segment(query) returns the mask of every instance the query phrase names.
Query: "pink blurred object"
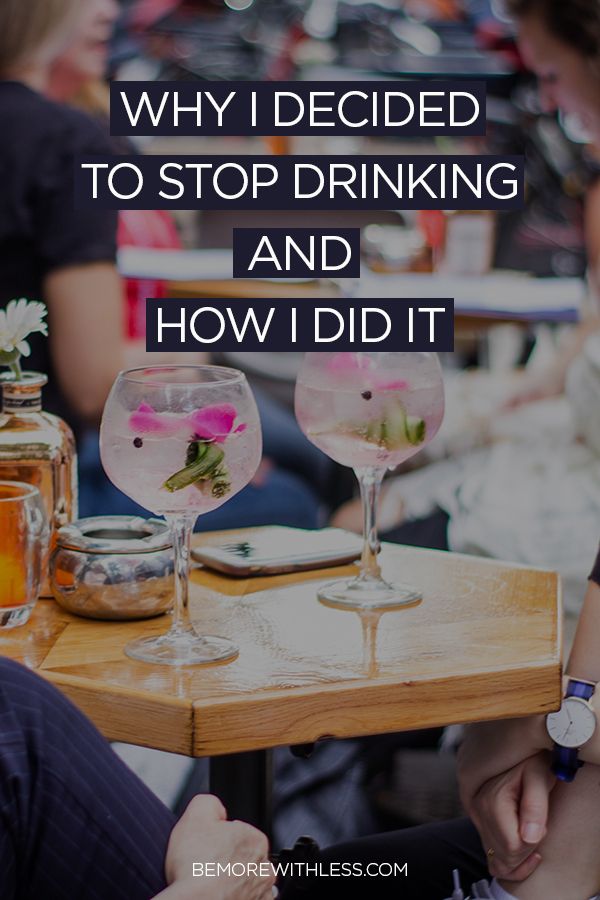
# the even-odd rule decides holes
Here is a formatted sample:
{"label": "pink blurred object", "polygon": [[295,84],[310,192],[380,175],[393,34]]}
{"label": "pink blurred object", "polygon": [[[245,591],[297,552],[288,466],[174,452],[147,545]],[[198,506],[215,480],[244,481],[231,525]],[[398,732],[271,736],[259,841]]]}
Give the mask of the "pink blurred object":
{"label": "pink blurred object", "polygon": [[445,242],[446,226],[446,218],[443,210],[421,210],[418,215],[418,226],[428,246],[433,250],[438,250],[443,248]]}
{"label": "pink blurred object", "polygon": [[213,405],[196,410],[188,416],[176,418],[157,413],[153,407],[146,403],[141,403],[137,410],[130,415],[129,422],[130,430],[138,434],[152,434],[166,437],[173,436],[184,430],[190,432],[190,440],[194,436],[201,440],[223,443],[231,433],[241,433],[248,427],[244,422],[233,428],[238,414],[236,408],[231,404]]}
{"label": "pink blurred object", "polygon": [[157,413],[152,406],[143,402],[134,413],[132,413],[129,419],[129,426],[131,430],[137,433],[152,433],[156,435],[169,436],[177,433],[182,428],[182,422],[177,420],[171,419]]}
{"label": "pink blurred object", "polygon": [[175,10],[180,4],[181,0],[138,0],[131,14],[130,23],[134,29],[145,30],[167,15]]}
{"label": "pink blurred object", "polygon": [[400,380],[387,381],[383,380],[375,382],[375,386],[378,390],[389,391],[407,391],[409,388],[409,382],[405,380],[399,379]]}
{"label": "pink blurred object", "polygon": [[328,365],[329,371],[335,374],[343,375],[372,368],[373,363],[370,357],[364,356],[354,353],[338,353],[330,361]]}
{"label": "pink blurred object", "polygon": [[[184,249],[173,218],[166,210],[122,210],[120,214],[117,240],[119,248],[129,247],[178,250]],[[126,279],[126,336],[130,339],[137,339],[145,337],[146,328],[145,321],[145,302],[147,298],[161,299],[167,296],[166,282],[156,279]]]}
{"label": "pink blurred object", "polygon": [[242,424],[234,429],[234,424],[237,417],[237,410],[232,404],[221,404],[197,410],[188,417],[186,421],[191,425],[195,433],[200,439],[213,441],[217,443],[223,443],[232,431],[238,433],[245,430],[246,425]]}
{"label": "pink blurred object", "polygon": [[[371,371],[374,365],[373,358],[350,352],[336,354],[329,362],[327,368],[332,374],[342,376]],[[379,377],[372,371],[370,377],[365,380],[365,385],[375,390],[388,391],[405,391],[409,389],[409,382],[404,379],[387,380],[383,377]]]}

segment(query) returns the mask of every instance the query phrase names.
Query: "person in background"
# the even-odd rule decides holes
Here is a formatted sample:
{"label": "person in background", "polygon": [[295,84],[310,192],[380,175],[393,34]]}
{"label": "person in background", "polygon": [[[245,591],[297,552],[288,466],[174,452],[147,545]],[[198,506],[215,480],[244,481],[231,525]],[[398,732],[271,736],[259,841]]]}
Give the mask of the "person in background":
{"label": "person in background", "polygon": [[[549,26],[544,34],[530,24],[519,30],[519,46],[524,65],[537,76],[540,107],[545,114],[568,114],[576,118],[585,133],[589,135],[589,157],[594,160],[600,150],[600,131],[598,119],[598,92],[600,88],[600,30],[595,19],[594,3],[583,0],[569,0],[564,4],[537,3],[532,0],[506,0],[505,7],[532,22],[531,13],[544,10]],[[589,335],[600,329],[600,181],[596,165],[596,176],[590,183],[585,197],[584,227],[588,266],[588,279],[594,307],[587,320],[581,323],[565,341],[550,364],[539,372],[526,374],[522,384],[506,403],[509,408],[542,399],[558,396],[564,392],[569,367],[577,357]],[[560,22],[565,22],[566,28],[559,33]],[[578,18],[582,28],[573,27]]]}
{"label": "person in background", "polygon": [[[110,93],[106,79],[113,28],[120,14],[120,7],[116,0],[83,0],[76,32],[61,54],[52,62],[45,93],[55,102],[69,105],[91,116],[107,136],[114,153],[132,154],[136,152],[135,146],[126,138],[110,136]],[[123,210],[118,213],[117,247],[143,247],[149,249],[182,250],[183,246],[173,216],[166,210]],[[126,338],[129,344],[143,345],[145,337],[145,297],[161,298],[166,296],[166,283],[158,279],[124,279],[125,296],[124,323]]]}
{"label": "person in background", "polygon": [[[523,63],[538,77],[541,110],[546,114],[563,113],[576,117],[589,136],[590,146],[596,154],[600,151],[600,29],[597,21],[599,4],[593,0],[503,0],[502,5],[521,19],[526,10],[528,22],[539,21],[543,12],[549,24],[543,30],[519,25],[518,44]],[[585,233],[592,304],[589,315],[563,339],[553,358],[546,364],[526,370],[505,393],[501,404],[490,401],[489,423],[494,426],[503,416],[528,404],[557,398],[564,394],[575,365],[581,365],[584,346],[590,337],[600,332],[600,179],[596,178],[588,189],[585,207]],[[443,498],[443,508],[434,507],[430,514],[416,518],[406,517],[406,488],[402,476],[387,481],[382,492],[380,524],[383,539],[400,543],[469,552],[471,535],[464,539],[460,524],[456,528],[457,493],[465,488],[463,478],[478,470],[480,451],[464,455],[459,467],[449,467],[442,463],[438,469],[441,489],[434,491]],[[353,499],[334,513],[330,524],[358,532],[362,529],[361,503]],[[522,447],[515,449],[515,467],[523,463]],[[531,467],[543,472],[543,461],[531,460]],[[543,565],[547,562],[537,557],[520,561]],[[483,478],[490,484],[494,479],[489,468]],[[476,544],[478,552],[489,552],[487,545]],[[561,515],[561,503],[557,500],[556,522]],[[437,473],[431,470],[431,483],[437,484]],[[448,527],[450,518],[454,527],[449,536]],[[502,546],[501,536],[493,546]],[[577,399],[569,395],[570,406]],[[577,434],[577,443],[586,435]]]}
{"label": "person in background", "polygon": [[[579,752],[580,761],[585,763],[572,782],[558,780],[551,767],[553,744],[546,727],[545,715],[471,725],[459,754],[459,775],[462,801],[470,818],[448,821],[373,836],[329,847],[310,859],[327,873],[329,864],[348,864],[362,867],[383,865],[381,877],[376,872],[369,880],[369,891],[380,900],[396,900],[401,896],[417,900],[501,900],[600,900],[600,724]],[[600,551],[590,577],[573,649],[566,670],[570,678],[598,684],[600,679]],[[331,879],[315,877],[286,882],[281,900],[326,900],[330,897]],[[344,877],[344,900],[364,900],[364,877]],[[474,885],[468,897],[457,890],[451,895],[453,869],[458,871],[463,887]],[[407,876],[391,877],[389,866],[407,864]]]}
{"label": "person in background", "polygon": [[[201,518],[198,527],[203,530],[269,524],[314,528],[321,524],[321,504],[317,488],[328,476],[331,469],[330,463],[302,434],[292,414],[263,391],[258,391],[256,396],[261,418],[265,458],[255,480],[224,507]],[[69,41],[53,60],[49,69],[45,92],[55,102],[75,107],[91,116],[110,142],[113,153],[132,153],[136,151],[127,139],[109,137],[109,91],[105,80],[108,64],[111,34],[121,8],[115,0],[82,0],[78,21]],[[96,429],[90,428],[80,438],[80,507],[82,515],[113,514],[146,514],[144,510],[125,497],[106,478],[100,464]],[[183,249],[173,217],[164,210],[128,210],[118,213],[117,247],[136,246],[157,249]],[[124,322],[129,357],[142,356],[145,339],[145,297],[165,297],[166,287],[164,281],[129,279],[125,281]],[[205,354],[194,361],[209,361]]]}
{"label": "person in background", "polygon": [[[556,758],[551,769],[551,752],[556,750],[547,730],[545,715],[470,725],[459,753],[459,779],[463,803],[470,819],[411,829],[331,848],[321,854],[321,861],[407,862],[409,878],[401,885],[392,878],[374,880],[373,889],[381,900],[401,894],[422,900],[438,900],[451,894],[453,869],[459,869],[464,887],[473,883],[472,897],[500,900],[586,900],[600,891],[600,727],[584,742],[578,755],[585,768],[570,770]],[[596,0],[508,0],[507,4],[518,23],[520,46],[529,66],[538,74],[546,108],[557,107],[577,114],[600,146],[600,3]],[[591,574],[566,671],[569,678],[595,689],[600,680],[600,552]],[[311,900],[328,897],[328,879],[310,885]],[[347,900],[363,897],[361,880],[348,879]],[[289,887],[284,900],[303,896]],[[597,409],[589,409],[590,416],[597,415]],[[458,889],[452,897],[462,898]]]}
{"label": "person in background", "polygon": [[116,214],[112,211],[76,208],[72,172],[80,155],[111,155],[111,147],[104,132],[89,116],[46,98],[53,61],[70,45],[90,0],[31,0],[26,5],[18,0],[7,0],[0,5],[0,120],[5,130],[0,150],[0,170],[3,174],[3,188],[0,197],[0,305],[21,296],[44,301],[48,308],[49,340],[34,335],[29,366],[50,376],[44,402],[47,409],[64,417],[78,434],[88,423],[96,424],[116,373],[126,365],[143,365],[172,359],[166,354],[147,354],[140,346],[129,348],[122,338],[123,285],[116,267]]}
{"label": "person in background", "polygon": [[0,156],[3,185],[0,194],[0,305],[20,296],[44,300],[48,306],[49,342],[37,335],[32,341],[31,367],[49,374],[49,385],[45,395],[46,407],[76,424],[98,419],[115,374],[124,364],[121,336],[122,289],[115,263],[116,216],[107,210],[75,209],[72,172],[78,154],[105,154],[111,151],[101,130],[84,115],[55,104],[44,97],[51,61],[67,43],[81,5],[75,0],[40,0],[26,4],[18,0],[5,0],[0,7],[0,118],[3,128]]}

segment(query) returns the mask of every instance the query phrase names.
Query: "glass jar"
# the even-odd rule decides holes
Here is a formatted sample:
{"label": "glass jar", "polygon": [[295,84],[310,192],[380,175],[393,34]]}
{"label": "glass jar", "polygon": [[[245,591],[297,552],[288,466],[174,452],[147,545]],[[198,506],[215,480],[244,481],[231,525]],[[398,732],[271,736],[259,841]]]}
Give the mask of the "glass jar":
{"label": "glass jar", "polygon": [[[50,530],[50,550],[55,545],[57,529],[77,518],[77,462],[74,436],[70,428],[61,418],[42,410],[42,389],[48,378],[41,373],[25,372],[18,380],[10,373],[0,376],[0,385],[2,389],[2,412],[0,416],[0,480],[24,482],[35,486],[39,491],[45,508]],[[47,554],[43,562],[42,596],[51,596],[48,578],[48,559]]]}
{"label": "glass jar", "polygon": [[48,530],[45,511],[38,489],[29,484],[10,481],[0,481],[0,629],[9,629],[24,624],[28,621],[39,594],[43,560],[47,552]]}

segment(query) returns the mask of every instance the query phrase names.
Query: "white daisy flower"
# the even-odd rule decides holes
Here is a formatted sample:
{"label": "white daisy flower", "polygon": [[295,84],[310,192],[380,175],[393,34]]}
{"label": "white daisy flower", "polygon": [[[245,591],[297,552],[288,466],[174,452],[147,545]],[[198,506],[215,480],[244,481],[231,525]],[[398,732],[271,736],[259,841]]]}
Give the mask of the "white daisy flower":
{"label": "white daisy flower", "polygon": [[0,352],[9,353],[17,352],[24,356],[29,356],[31,352],[30,346],[25,339],[32,333],[37,332],[47,335],[47,323],[43,320],[47,313],[46,305],[35,301],[29,302],[24,298],[17,300],[11,300],[5,309],[0,310]]}

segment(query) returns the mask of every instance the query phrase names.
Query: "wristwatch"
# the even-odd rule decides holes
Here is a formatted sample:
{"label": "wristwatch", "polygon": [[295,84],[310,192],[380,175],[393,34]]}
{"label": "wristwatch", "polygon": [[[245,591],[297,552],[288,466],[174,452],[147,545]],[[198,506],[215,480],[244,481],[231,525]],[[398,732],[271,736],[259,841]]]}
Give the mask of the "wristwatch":
{"label": "wristwatch", "polygon": [[547,715],[546,722],[547,731],[554,743],[552,765],[552,770],[559,779],[566,782],[572,782],[583,763],[579,758],[579,750],[594,734],[597,726],[596,715],[590,701],[595,691],[596,683],[573,678],[569,678],[565,697],[559,711]]}

